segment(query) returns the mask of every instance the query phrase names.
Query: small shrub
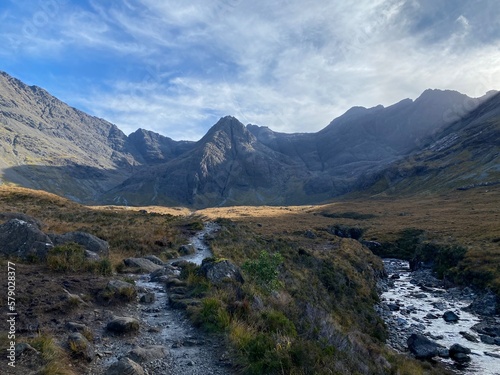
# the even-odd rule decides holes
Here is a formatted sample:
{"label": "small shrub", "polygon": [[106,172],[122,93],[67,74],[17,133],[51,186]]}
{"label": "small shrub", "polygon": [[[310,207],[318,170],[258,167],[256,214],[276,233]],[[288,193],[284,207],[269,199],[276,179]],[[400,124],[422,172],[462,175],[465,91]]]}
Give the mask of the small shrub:
{"label": "small shrub", "polygon": [[256,284],[266,291],[270,291],[278,289],[281,286],[278,279],[279,273],[278,267],[283,263],[283,257],[278,253],[270,254],[264,250],[260,252],[258,259],[250,261],[246,261],[243,265],[242,268]]}
{"label": "small shrub", "polygon": [[221,301],[215,298],[212,297],[203,299],[200,307],[191,310],[193,322],[210,332],[217,332],[225,330],[230,325],[230,318],[229,314],[224,307]]}
{"label": "small shrub", "polygon": [[85,251],[83,247],[75,243],[70,243],[58,246],[53,248],[48,252],[47,259],[47,264],[50,269],[57,271],[68,272],[66,271],[77,272],[83,270],[85,265]]}

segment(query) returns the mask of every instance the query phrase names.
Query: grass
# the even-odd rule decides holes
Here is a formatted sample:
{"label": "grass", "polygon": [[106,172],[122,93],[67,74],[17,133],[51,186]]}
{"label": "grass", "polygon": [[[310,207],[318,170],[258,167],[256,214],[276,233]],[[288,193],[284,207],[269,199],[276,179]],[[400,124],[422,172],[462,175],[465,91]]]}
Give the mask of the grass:
{"label": "grass", "polygon": [[30,345],[41,353],[42,358],[44,362],[43,366],[38,373],[42,375],[74,375],[74,372],[70,369],[68,357],[64,351],[56,342],[52,336],[43,333],[38,335],[29,341]]}

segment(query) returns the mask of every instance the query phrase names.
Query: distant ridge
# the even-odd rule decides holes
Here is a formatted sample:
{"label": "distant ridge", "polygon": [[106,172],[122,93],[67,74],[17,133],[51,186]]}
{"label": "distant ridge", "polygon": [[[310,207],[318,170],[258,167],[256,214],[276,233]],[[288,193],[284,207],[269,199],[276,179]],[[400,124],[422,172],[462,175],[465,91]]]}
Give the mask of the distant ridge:
{"label": "distant ridge", "polygon": [[[494,156],[498,142],[497,122],[500,105],[497,95],[491,92],[481,98],[473,99],[455,91],[427,90],[416,100],[405,99],[389,107],[378,106],[373,108],[353,107],[318,133],[283,134],[255,125],[244,125],[232,116],[222,117],[199,142],[177,141],[142,128],[127,136],[115,125],[71,107],[36,86],[28,86],[4,72],[0,72],[0,173],[2,182],[48,191],[80,202],[92,204],[114,203],[137,205],[157,204],[199,207],[226,205],[277,205],[318,203],[355,190],[383,191],[388,188],[414,192],[429,187],[416,183],[405,185],[400,180],[410,179],[416,174],[400,175],[407,165],[427,164],[426,170],[434,170],[426,159],[433,151],[432,144],[446,143],[456,135],[461,139],[446,156],[432,157],[445,161],[447,166],[462,164],[462,168],[446,174],[441,167],[439,177],[432,177],[434,189],[451,189],[465,184],[484,183],[496,178],[497,165]],[[437,182],[440,178],[448,182]]]}

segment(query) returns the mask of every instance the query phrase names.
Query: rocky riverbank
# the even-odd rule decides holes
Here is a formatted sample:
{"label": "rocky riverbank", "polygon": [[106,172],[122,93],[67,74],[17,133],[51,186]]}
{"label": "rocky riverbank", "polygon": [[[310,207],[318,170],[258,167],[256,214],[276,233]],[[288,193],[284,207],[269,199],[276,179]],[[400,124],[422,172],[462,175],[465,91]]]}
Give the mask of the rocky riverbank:
{"label": "rocky riverbank", "polygon": [[473,373],[496,375],[500,374],[500,318],[495,314],[496,306],[496,297],[491,294],[478,295],[469,288],[450,287],[433,276],[430,269],[421,269],[410,273],[408,262],[394,259],[385,259],[384,263],[388,277],[380,282],[381,302],[377,308],[387,325],[389,334],[388,345],[401,352],[410,352],[416,357],[422,359],[434,359],[444,362],[458,373],[467,374]]}

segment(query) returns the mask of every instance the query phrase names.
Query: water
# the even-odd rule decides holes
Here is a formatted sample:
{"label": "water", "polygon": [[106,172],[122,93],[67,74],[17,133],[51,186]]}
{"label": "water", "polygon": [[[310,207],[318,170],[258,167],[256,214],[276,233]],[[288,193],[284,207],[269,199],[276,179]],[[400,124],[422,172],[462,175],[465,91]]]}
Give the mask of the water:
{"label": "water", "polygon": [[[500,347],[495,345],[489,345],[481,342],[475,343],[464,338],[459,332],[466,332],[479,339],[479,335],[470,328],[481,321],[480,316],[462,310],[473,301],[465,299],[454,298],[445,290],[437,288],[422,288],[410,282],[412,277],[409,268],[408,262],[392,259],[385,259],[384,263],[389,273],[398,273],[400,278],[394,280],[394,284],[380,296],[384,304],[397,303],[400,307],[400,311],[394,311],[385,315],[385,320],[393,334],[397,331],[407,338],[412,332],[423,333],[439,344],[448,348],[453,344],[457,343],[472,350],[470,363],[461,368],[455,365],[452,360],[439,359],[453,366],[457,373],[463,374],[500,375],[500,359],[485,355],[485,352],[500,356]],[[443,313],[450,310],[459,316],[459,321],[455,323],[447,323],[442,317]],[[436,315],[438,319],[430,319],[426,316],[430,313]]]}
{"label": "water", "polygon": [[213,257],[213,255],[209,247],[205,242],[206,236],[210,235],[219,230],[220,226],[213,222],[208,222],[204,224],[204,229],[198,232],[192,237],[190,239],[189,245],[191,245],[196,249],[195,253],[177,258],[171,261],[172,262],[180,260],[184,260],[200,265],[205,258]]}

